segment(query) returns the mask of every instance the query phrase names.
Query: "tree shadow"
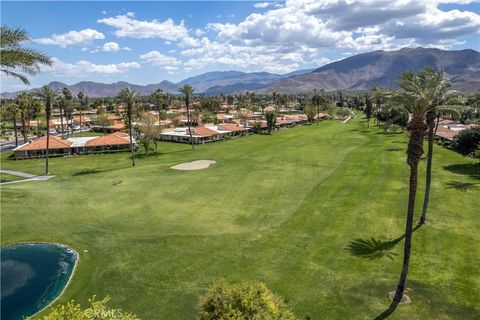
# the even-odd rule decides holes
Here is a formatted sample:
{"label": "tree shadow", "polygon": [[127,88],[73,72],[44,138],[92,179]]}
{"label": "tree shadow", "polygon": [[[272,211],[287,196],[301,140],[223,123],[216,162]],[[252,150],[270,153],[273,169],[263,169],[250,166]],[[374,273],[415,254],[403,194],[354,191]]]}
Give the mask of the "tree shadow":
{"label": "tree shadow", "polygon": [[392,152],[397,151],[401,151],[405,149],[399,148],[388,148],[386,149],[385,150],[385,151]]}
{"label": "tree shadow", "polygon": [[84,169],[73,173],[72,176],[79,176],[93,174],[99,173],[104,171],[105,170],[91,169]]}
{"label": "tree shadow", "polygon": [[457,189],[457,190],[465,192],[471,190],[478,190],[478,183],[474,183],[455,181],[446,182],[449,189]]}
{"label": "tree shadow", "polygon": [[389,307],[384,311],[376,317],[373,319],[378,320],[383,320],[385,319],[393,313],[396,309],[399,303],[395,301],[392,301]]}
{"label": "tree shadow", "polygon": [[[345,249],[353,256],[359,257],[371,260],[379,259],[383,257],[386,257],[392,260],[398,254],[391,251],[396,245],[404,239],[405,233],[399,237],[395,239],[387,241],[379,240],[374,238],[366,239],[356,239],[350,242]],[[419,229],[422,225],[418,225],[413,229],[413,233],[414,232]]]}
{"label": "tree shadow", "polygon": [[457,164],[445,166],[442,168],[444,169],[451,172],[456,174],[467,175],[472,177],[476,179],[480,179],[480,161],[479,163]]}

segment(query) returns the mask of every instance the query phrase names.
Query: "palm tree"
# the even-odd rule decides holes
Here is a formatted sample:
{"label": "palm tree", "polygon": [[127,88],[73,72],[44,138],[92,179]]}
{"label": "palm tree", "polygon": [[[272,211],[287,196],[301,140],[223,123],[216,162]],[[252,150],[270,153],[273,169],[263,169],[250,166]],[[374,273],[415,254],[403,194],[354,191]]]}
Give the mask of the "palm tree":
{"label": "palm tree", "polygon": [[434,138],[436,132],[435,128],[436,106],[442,103],[445,98],[448,88],[450,84],[444,77],[443,71],[435,72],[432,76],[432,82],[429,89],[432,95],[432,107],[426,114],[426,123],[428,126],[428,145],[427,158],[426,181],[426,185],[422,210],[422,214],[419,223],[421,225],[425,223],[429,200],[431,182]]}
{"label": "palm tree", "polygon": [[127,113],[128,125],[130,140],[130,144],[132,159],[132,166],[135,166],[135,158],[133,141],[132,134],[132,122],[133,108],[135,101],[137,97],[137,93],[129,88],[125,88],[120,91],[118,96],[122,101],[126,103],[127,109]]}
{"label": "palm tree", "polygon": [[55,100],[56,94],[49,85],[44,85],[40,90],[38,94],[39,96],[43,101],[45,105],[46,124],[46,155],[45,160],[46,158],[45,167],[45,175],[48,175],[49,171],[49,166],[48,162],[49,154],[49,140],[50,142],[49,126],[53,101]]}
{"label": "palm tree", "polygon": [[20,47],[22,43],[30,41],[29,37],[25,30],[19,28],[13,29],[3,25],[0,29],[0,49],[1,53],[0,58],[0,71],[5,74],[20,79],[24,84],[28,85],[29,83],[27,76],[18,72],[18,70],[29,75],[36,75],[40,70],[40,65],[47,65],[49,66],[53,64],[51,58],[35,50]]}
{"label": "palm tree", "polygon": [[190,96],[193,95],[194,89],[194,88],[189,85],[184,85],[180,90],[181,93],[185,94],[185,101],[187,112],[187,124],[190,138],[190,142],[192,147],[192,150],[194,150],[194,145],[193,141],[191,128],[190,123],[191,123],[190,118],[190,113],[189,109],[190,103]]}
{"label": "palm tree", "polygon": [[[67,138],[68,136],[68,119],[72,119],[73,103],[73,96],[69,88],[65,87],[62,89],[63,99],[63,111],[65,112],[67,128]],[[73,136],[73,125],[72,120],[70,124],[72,134]],[[63,132],[63,127],[62,130]]]}
{"label": "palm tree", "polygon": [[152,93],[152,97],[155,102],[155,104],[157,108],[158,114],[158,119],[159,125],[160,127],[161,119],[161,115],[160,113],[162,104],[163,104],[165,97],[165,95],[162,89],[157,89]]}
{"label": "palm tree", "polygon": [[23,142],[26,143],[27,141],[27,134],[28,136],[27,128],[29,125],[29,119],[31,108],[32,99],[31,95],[24,92],[22,92],[17,98],[17,103],[19,110],[22,129],[21,130],[23,138]]}
{"label": "palm tree", "polygon": [[77,96],[79,103],[78,107],[79,113],[79,122],[80,132],[82,129],[82,112],[86,107],[88,102],[88,98],[82,91],[78,92]]}
{"label": "palm tree", "polygon": [[412,115],[411,120],[406,127],[410,134],[407,150],[407,163],[410,167],[409,190],[409,195],[405,236],[403,265],[398,285],[393,300],[393,304],[398,304],[402,299],[406,283],[410,259],[413,223],[417,185],[418,164],[423,153],[423,141],[428,127],[425,121],[425,116],[429,111],[435,107],[436,97],[438,97],[443,79],[430,67],[426,67],[417,74],[409,71],[403,73],[398,80],[399,85],[402,89],[398,97],[405,105]]}
{"label": "palm tree", "polygon": [[7,105],[7,111],[11,116],[14,129],[15,142],[15,146],[18,147],[18,138],[17,121],[18,109],[19,111],[18,105],[15,103],[11,103]]}

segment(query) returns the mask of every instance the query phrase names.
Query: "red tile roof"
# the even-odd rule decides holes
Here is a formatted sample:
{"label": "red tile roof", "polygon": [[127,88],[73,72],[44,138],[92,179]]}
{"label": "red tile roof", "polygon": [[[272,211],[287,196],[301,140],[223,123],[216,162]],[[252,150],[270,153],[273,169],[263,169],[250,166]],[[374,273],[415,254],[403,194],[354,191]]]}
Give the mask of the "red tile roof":
{"label": "red tile roof", "polygon": [[117,132],[105,136],[101,136],[97,138],[87,141],[85,145],[87,147],[103,146],[114,145],[123,145],[128,144],[130,143],[128,134],[123,134],[119,132]]}
{"label": "red tile roof", "polygon": [[220,124],[219,123],[218,128],[222,130],[233,131],[233,132],[237,131],[241,131],[246,130],[245,128],[238,126],[240,125],[232,124]]}
{"label": "red tile roof", "polygon": [[[44,136],[40,138],[27,144],[22,146],[15,150],[21,151],[44,150],[46,149],[46,142],[47,138],[48,137]],[[49,150],[52,149],[62,149],[69,148],[72,143],[71,141],[64,140],[58,137],[54,136],[50,136],[49,143]]]}
{"label": "red tile roof", "polygon": [[436,135],[442,138],[449,140],[453,140],[453,138],[460,132],[439,126],[437,130]]}
{"label": "red tile roof", "polygon": [[117,130],[122,130],[126,128],[126,125],[125,125],[121,123],[117,124],[116,124],[109,126],[108,126],[105,128]]}
{"label": "red tile roof", "polygon": [[192,128],[192,133],[196,135],[203,136],[203,137],[208,136],[216,135],[218,133],[214,131],[204,127],[194,127],[196,128]]}

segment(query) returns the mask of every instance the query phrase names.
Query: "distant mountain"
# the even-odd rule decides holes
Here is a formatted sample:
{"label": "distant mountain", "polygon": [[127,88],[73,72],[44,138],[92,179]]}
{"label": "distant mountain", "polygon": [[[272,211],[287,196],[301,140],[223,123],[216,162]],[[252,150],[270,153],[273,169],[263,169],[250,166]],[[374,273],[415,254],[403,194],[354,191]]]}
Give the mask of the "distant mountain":
{"label": "distant mountain", "polygon": [[449,51],[437,49],[417,48],[405,48],[395,51],[377,51],[353,56],[324,66],[309,73],[282,79],[261,90],[265,92],[288,92],[292,93],[311,92],[315,89],[336,90],[353,90],[370,89],[374,87],[382,87],[393,88],[397,87],[396,81],[401,73],[407,70],[417,71],[428,65],[438,69],[442,67],[452,83],[452,88],[461,91],[470,92],[480,90],[480,53],[474,50],[469,49],[457,51]]}
{"label": "distant mountain", "polygon": [[[49,86],[56,91],[60,91],[65,87],[70,89],[74,95],[81,91],[90,97],[112,97],[117,95],[121,89],[128,87],[133,90],[137,91],[141,95],[148,95],[158,89],[161,89],[169,93],[178,93],[178,87],[175,83],[165,80],[157,84],[141,85],[132,84],[124,81],[122,81],[110,84],[101,83],[89,81],[83,81],[73,85],[68,85],[64,83],[56,81],[49,83]],[[14,98],[23,91],[16,91],[18,92],[6,93],[2,93],[2,98]],[[27,91],[31,92],[39,89],[38,88],[33,89]]]}
{"label": "distant mountain", "polygon": [[210,72],[185,79],[178,83],[179,87],[186,84],[191,85],[198,92],[207,92],[208,88],[223,87],[230,88],[223,93],[229,93],[237,91],[236,86],[241,87],[251,87],[255,89],[260,88],[272,83],[277,80],[282,79],[281,75],[264,72],[247,73],[238,71],[218,71],[214,72]]}
{"label": "distant mountain", "polygon": [[[178,93],[178,89],[186,83],[195,88],[195,92],[213,95],[221,93],[228,94],[247,91],[254,91],[266,93],[276,92],[295,93],[308,93],[316,89],[335,90],[355,90],[370,89],[374,87],[382,87],[393,88],[397,87],[396,81],[401,73],[407,70],[417,71],[427,65],[437,68],[443,68],[452,83],[452,88],[464,92],[480,91],[480,53],[474,50],[469,49],[457,51],[449,51],[437,49],[415,48],[405,48],[395,51],[378,51],[357,55],[329,64],[317,69],[298,70],[284,75],[261,72],[248,73],[237,71],[223,71],[209,72],[186,79],[176,83],[165,80],[157,84],[137,85],[122,81],[110,84],[99,83],[90,81],[83,81],[73,85],[67,85],[61,82],[55,81],[48,84],[55,90],[60,90],[64,87],[68,87],[76,95],[80,90],[90,97],[107,97],[116,96],[121,89],[128,87],[142,95],[148,95],[159,88],[168,93]],[[1,98],[15,98],[20,92],[2,93]]]}

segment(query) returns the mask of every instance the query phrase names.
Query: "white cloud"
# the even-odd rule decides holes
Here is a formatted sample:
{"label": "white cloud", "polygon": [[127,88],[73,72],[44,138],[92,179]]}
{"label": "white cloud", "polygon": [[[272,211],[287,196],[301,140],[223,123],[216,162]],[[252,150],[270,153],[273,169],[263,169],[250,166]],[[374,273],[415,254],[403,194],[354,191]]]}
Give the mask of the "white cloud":
{"label": "white cloud", "polygon": [[116,28],[115,35],[119,37],[146,38],[160,38],[172,41],[177,41],[188,35],[188,31],[183,21],[179,24],[177,24],[170,18],[164,21],[153,20],[149,21],[143,21],[134,19],[134,13],[130,12],[125,15],[120,15],[113,17],[103,18],[96,21],[99,23],[103,24]]}
{"label": "white cloud", "polygon": [[108,42],[103,45],[102,51],[107,52],[116,52],[120,50],[120,46],[115,42]]}
{"label": "white cloud", "polygon": [[95,40],[101,40],[105,38],[104,34],[98,31],[89,28],[79,31],[70,31],[64,34],[57,35],[57,34],[52,35],[51,37],[45,38],[34,39],[33,41],[40,44],[49,45],[57,45],[63,48],[73,45],[88,44]]}
{"label": "white cloud", "polygon": [[256,8],[265,8],[269,6],[271,4],[268,2],[257,2],[259,3],[255,3],[254,6]]}
{"label": "white cloud", "polygon": [[140,64],[136,62],[125,62],[114,64],[96,64],[89,61],[83,60],[79,61],[75,63],[68,63],[60,60],[56,58],[52,58],[54,64],[49,67],[42,67],[42,72],[52,73],[58,75],[76,77],[81,77],[85,75],[91,75],[96,74],[100,75],[119,74],[127,72],[131,70],[141,68]]}
{"label": "white cloud", "polygon": [[128,47],[125,46],[124,48],[123,46],[123,50],[126,51],[132,51],[132,49]]}
{"label": "white cloud", "polygon": [[177,70],[179,69],[182,64],[182,62],[176,58],[175,57],[167,56],[162,54],[157,51],[150,51],[150,52],[140,55],[140,59],[145,61],[155,66],[161,67],[170,73],[172,73]]}

